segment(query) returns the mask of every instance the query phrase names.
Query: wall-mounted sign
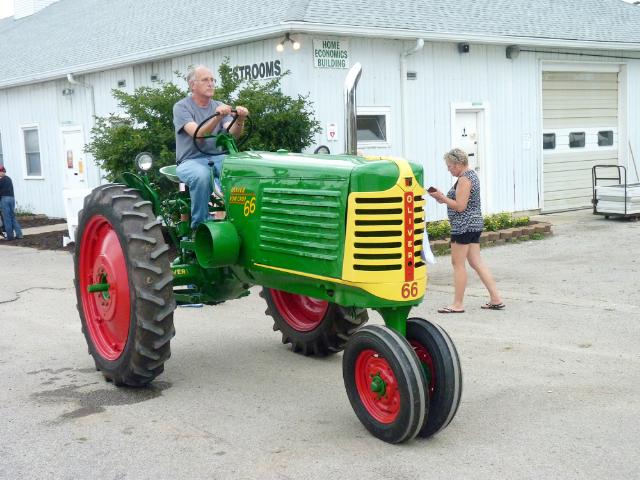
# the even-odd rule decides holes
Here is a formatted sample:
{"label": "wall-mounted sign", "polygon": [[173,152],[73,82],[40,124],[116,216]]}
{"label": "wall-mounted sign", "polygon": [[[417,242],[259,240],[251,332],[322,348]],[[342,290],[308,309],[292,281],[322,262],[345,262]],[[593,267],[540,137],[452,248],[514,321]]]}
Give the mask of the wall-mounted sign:
{"label": "wall-mounted sign", "polygon": [[278,76],[281,74],[281,64],[280,60],[272,60],[270,61],[266,61],[249,65],[238,65],[233,67],[232,72],[236,80],[243,80],[250,79],[254,80],[268,78]]}
{"label": "wall-mounted sign", "polygon": [[313,39],[313,48],[314,66],[318,68],[345,69],[350,67],[349,56],[349,47],[348,40],[327,40]]}
{"label": "wall-mounted sign", "polygon": [[335,123],[328,123],[327,126],[327,140],[330,141],[337,141],[337,124]]}

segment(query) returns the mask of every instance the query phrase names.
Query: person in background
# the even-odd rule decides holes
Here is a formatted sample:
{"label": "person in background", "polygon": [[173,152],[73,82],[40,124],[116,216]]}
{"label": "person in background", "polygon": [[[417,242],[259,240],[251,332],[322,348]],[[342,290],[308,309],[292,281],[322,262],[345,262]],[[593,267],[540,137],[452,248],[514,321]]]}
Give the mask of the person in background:
{"label": "person in background", "polygon": [[479,179],[475,171],[469,168],[467,154],[462,150],[457,148],[445,153],[444,159],[450,174],[458,179],[446,195],[431,186],[428,193],[439,203],[447,204],[447,211],[451,227],[451,260],[454,272],[454,299],[452,304],[439,309],[438,313],[464,313],[464,296],[467,280],[466,260],[476,272],[489,293],[489,302],[480,307],[484,309],[499,310],[505,308],[491,272],[481,258],[479,240],[484,224],[481,212],[480,185]]}
{"label": "person in background", "polygon": [[4,228],[6,235],[6,240],[11,241],[15,239],[20,239],[23,237],[20,225],[15,215],[15,201],[13,185],[10,177],[6,175],[6,170],[3,164],[0,168],[0,210],[2,213]]}
{"label": "person in background", "polygon": [[[228,128],[233,119],[231,106],[212,99],[215,92],[215,80],[212,72],[205,66],[199,65],[188,71],[187,80],[191,95],[177,102],[173,108],[173,116],[176,139],[177,176],[189,187],[191,202],[191,226],[194,230],[198,224],[207,220],[209,212],[208,207],[209,201],[214,189],[211,179],[211,164],[213,165],[215,186],[219,189],[218,180],[222,170],[222,155],[208,156],[199,151],[194,145],[193,138],[198,125],[206,118],[216,113],[220,114],[208,121],[198,132],[198,136],[217,134],[224,128]],[[242,133],[244,122],[249,113],[245,107],[236,106],[237,120],[230,129],[230,133],[238,139]],[[213,140],[203,140],[204,151],[214,151]]]}

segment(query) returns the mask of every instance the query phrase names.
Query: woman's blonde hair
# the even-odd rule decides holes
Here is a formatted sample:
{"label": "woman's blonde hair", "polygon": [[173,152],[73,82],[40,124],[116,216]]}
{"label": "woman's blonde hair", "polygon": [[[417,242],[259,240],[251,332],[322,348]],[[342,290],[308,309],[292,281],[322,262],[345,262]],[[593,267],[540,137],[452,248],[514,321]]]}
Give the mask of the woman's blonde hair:
{"label": "woman's blonde hair", "polygon": [[447,164],[454,164],[466,166],[468,165],[468,157],[467,153],[462,150],[463,149],[455,148],[444,154],[444,159]]}

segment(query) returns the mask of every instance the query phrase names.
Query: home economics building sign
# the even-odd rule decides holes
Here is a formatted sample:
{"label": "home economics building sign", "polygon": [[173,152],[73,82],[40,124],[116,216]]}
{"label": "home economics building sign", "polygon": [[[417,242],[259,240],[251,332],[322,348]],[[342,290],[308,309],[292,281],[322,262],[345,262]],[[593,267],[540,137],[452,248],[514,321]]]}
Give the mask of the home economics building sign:
{"label": "home economics building sign", "polygon": [[345,69],[350,67],[349,56],[349,49],[348,40],[329,40],[313,39],[313,50],[314,64],[316,68]]}

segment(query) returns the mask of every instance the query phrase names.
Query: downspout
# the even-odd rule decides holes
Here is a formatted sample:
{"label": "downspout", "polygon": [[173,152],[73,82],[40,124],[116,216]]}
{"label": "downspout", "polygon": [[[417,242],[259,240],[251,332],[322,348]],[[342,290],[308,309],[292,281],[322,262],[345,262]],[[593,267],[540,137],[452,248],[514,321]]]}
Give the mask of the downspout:
{"label": "downspout", "polygon": [[91,97],[91,114],[92,124],[94,123],[95,113],[96,113],[95,104],[95,98],[94,89],[93,85],[83,82],[81,82],[75,79],[73,73],[67,73],[67,79],[70,84],[75,85],[79,85],[89,90]]}
{"label": "downspout", "polygon": [[[92,129],[95,124],[96,109],[95,104],[95,96],[94,89],[93,85],[83,82],[76,80],[73,73],[67,73],[67,80],[70,84],[74,85],[78,85],[83,87],[89,90],[90,94],[91,102],[91,125]],[[101,182],[102,172],[99,166],[95,165],[97,166],[98,180],[98,184],[102,183]],[[86,165],[84,167],[86,170]]]}
{"label": "downspout", "polygon": [[424,46],[424,39],[420,38],[416,40],[416,45],[411,49],[400,54],[400,96],[401,118],[401,128],[402,136],[401,155],[404,159],[406,155],[406,146],[408,136],[406,132],[406,126],[408,122],[406,118],[406,89],[405,85],[407,80],[406,78],[407,74],[407,57],[416,53],[417,52],[422,50]]}

